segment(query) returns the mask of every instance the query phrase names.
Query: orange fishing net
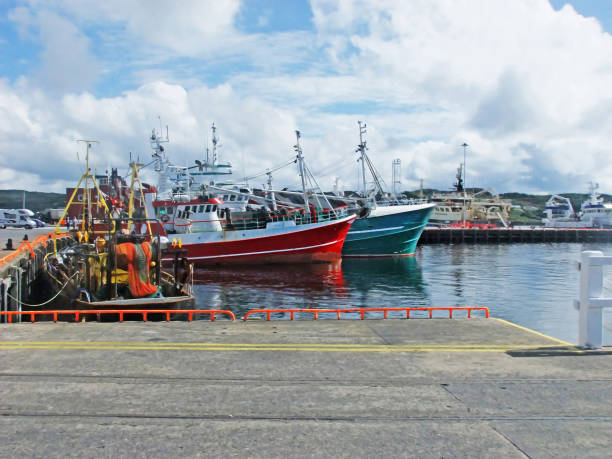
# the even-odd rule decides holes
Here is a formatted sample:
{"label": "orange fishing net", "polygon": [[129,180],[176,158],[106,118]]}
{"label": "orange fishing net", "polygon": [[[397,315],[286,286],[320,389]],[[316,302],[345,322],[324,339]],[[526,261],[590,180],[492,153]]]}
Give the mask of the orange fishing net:
{"label": "orange fishing net", "polygon": [[149,267],[152,256],[152,251],[149,242],[144,242],[141,244],[127,243],[117,244],[116,249],[117,259],[119,268],[125,269],[125,265],[127,265],[130,293],[135,298],[139,298],[154,294],[158,289],[156,286],[149,283]]}

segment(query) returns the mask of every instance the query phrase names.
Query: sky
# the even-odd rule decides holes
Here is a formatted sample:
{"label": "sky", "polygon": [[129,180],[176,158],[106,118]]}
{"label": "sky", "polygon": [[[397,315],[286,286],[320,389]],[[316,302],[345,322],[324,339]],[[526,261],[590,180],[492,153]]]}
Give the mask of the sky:
{"label": "sky", "polygon": [[[60,192],[76,183],[84,169],[84,147],[77,139],[97,140],[92,149],[92,165],[100,175],[113,166],[126,175],[130,156],[146,163],[151,159],[150,137],[152,129],[169,129],[168,157],[177,165],[193,165],[210,145],[212,122],[218,127],[221,159],[233,163],[235,180],[260,173],[293,158],[297,129],[307,165],[325,191],[336,183],[344,190],[358,187],[359,167],[355,150],[359,142],[358,120],[366,123],[368,154],[388,187],[392,188],[392,160],[401,159],[399,190],[417,190],[422,179],[425,188],[450,189],[466,148],[466,186],[493,189],[498,192],[553,193],[587,191],[589,181],[600,183],[602,192],[612,193],[612,2],[595,0],[205,0],[55,0],[0,0],[0,188]],[[295,165],[273,172],[274,187],[298,187],[300,179]],[[155,183],[154,171],[144,168],[144,178]],[[249,184],[262,187],[261,176]]]}

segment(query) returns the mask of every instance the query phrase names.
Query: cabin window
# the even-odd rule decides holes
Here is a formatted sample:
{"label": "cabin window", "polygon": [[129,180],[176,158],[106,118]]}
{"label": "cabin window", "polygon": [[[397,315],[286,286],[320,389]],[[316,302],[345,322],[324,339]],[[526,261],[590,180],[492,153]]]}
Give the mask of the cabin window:
{"label": "cabin window", "polygon": [[228,196],[230,195],[225,194],[227,195],[223,195],[223,201],[227,201],[228,200]]}
{"label": "cabin window", "polygon": [[240,194],[237,198],[237,201],[243,201],[244,199],[245,198],[241,195]]}
{"label": "cabin window", "polygon": [[174,212],[174,208],[172,207],[168,207],[166,208],[167,212],[168,215],[172,215]]}
{"label": "cabin window", "polygon": [[190,210],[190,206],[186,206],[185,208],[185,212],[189,212]]}
{"label": "cabin window", "polygon": [[211,207],[210,205],[206,205],[206,209],[205,212],[208,213],[211,211]]}
{"label": "cabin window", "polygon": [[198,211],[199,213],[203,213],[204,211],[204,206],[202,205],[200,205]]}
{"label": "cabin window", "polygon": [[215,212],[217,209],[217,205],[212,205],[212,210],[210,211]]}
{"label": "cabin window", "polygon": [[236,195],[230,195],[230,201],[235,201],[236,199]]}

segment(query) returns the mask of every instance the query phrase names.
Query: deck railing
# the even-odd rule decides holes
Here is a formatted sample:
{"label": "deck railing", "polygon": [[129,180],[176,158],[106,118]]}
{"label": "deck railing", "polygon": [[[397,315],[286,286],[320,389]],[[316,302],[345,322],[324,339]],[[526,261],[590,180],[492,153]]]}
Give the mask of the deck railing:
{"label": "deck railing", "polygon": [[289,320],[294,320],[295,313],[303,313],[312,314],[313,320],[318,320],[320,314],[335,315],[340,320],[350,314],[358,314],[361,320],[366,319],[366,314],[375,313],[382,313],[384,319],[388,319],[388,313],[401,313],[409,320],[411,316],[411,312],[422,313],[427,313],[429,318],[434,318],[434,311],[440,312],[441,311],[448,313],[448,318],[452,320],[454,312],[460,312],[465,313],[464,317],[472,318],[472,311],[479,311],[487,318],[489,318],[489,311],[487,307],[476,306],[472,307],[420,307],[394,308],[390,307],[372,308],[323,309],[310,308],[288,309],[254,309],[249,311],[242,317],[245,322],[250,315],[258,314],[265,316],[267,321],[271,320],[271,314],[275,313],[280,314],[289,314]]}
{"label": "deck railing", "polygon": [[214,323],[217,314],[229,318],[232,322],[236,319],[233,312],[226,310],[206,310],[202,309],[196,310],[164,309],[136,309],[128,310],[126,309],[108,310],[52,310],[30,311],[6,311],[0,312],[0,316],[7,316],[7,323],[13,323],[13,317],[20,318],[24,317],[29,318],[30,322],[35,323],[37,318],[43,317],[50,318],[55,322],[64,319],[71,319],[78,323],[80,318],[94,316],[98,321],[102,316],[117,315],[119,322],[123,322],[125,314],[145,322],[149,319],[152,314],[155,317],[164,317],[167,322],[170,322],[173,316],[181,315],[182,316],[187,315],[187,321],[193,321],[195,313],[199,316],[206,313]]}
{"label": "deck railing", "polygon": [[301,225],[320,222],[337,220],[344,217],[348,216],[349,214],[346,208],[337,208],[339,209],[317,211],[313,213],[296,212],[292,212],[285,214],[270,214],[258,216],[251,218],[230,218],[230,220],[222,220],[225,229],[245,230],[256,229],[263,229],[271,222],[295,221],[296,225]]}
{"label": "deck railing", "polygon": [[603,252],[599,251],[583,251],[581,254],[581,260],[578,267],[580,274],[580,295],[579,300],[574,302],[574,306],[579,310],[579,346],[587,348],[597,349],[603,347],[603,332],[604,326],[603,319],[604,309],[608,308],[612,308],[612,298],[608,297],[604,297],[604,288],[603,267],[607,265],[612,265],[612,256],[604,256]]}

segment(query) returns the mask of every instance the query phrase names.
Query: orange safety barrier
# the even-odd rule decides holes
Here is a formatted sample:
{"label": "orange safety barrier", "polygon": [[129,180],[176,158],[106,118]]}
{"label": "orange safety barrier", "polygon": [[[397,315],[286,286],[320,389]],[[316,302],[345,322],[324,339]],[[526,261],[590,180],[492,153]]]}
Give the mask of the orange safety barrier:
{"label": "orange safety barrier", "polygon": [[386,320],[389,312],[399,311],[406,312],[406,318],[410,320],[410,313],[413,311],[424,311],[429,313],[429,318],[433,318],[433,311],[447,311],[449,314],[449,318],[453,318],[453,311],[467,311],[467,318],[471,318],[472,311],[485,311],[485,318],[489,318],[489,311],[487,307],[428,307],[420,308],[364,308],[342,309],[257,309],[248,311],[244,316],[242,320],[246,321],[249,315],[254,314],[266,314],[266,320],[270,321],[271,313],[275,312],[290,313],[290,320],[294,320],[294,313],[299,312],[314,313],[314,320],[318,320],[319,313],[335,313],[339,321],[342,313],[360,313],[363,321],[367,312],[383,312]]}
{"label": "orange safety barrier", "polygon": [[56,234],[51,232],[44,235],[39,235],[35,240],[31,242],[26,240],[21,242],[21,243],[14,252],[0,259],[0,265],[9,261],[15,258],[22,253],[26,251],[30,251],[30,257],[33,258],[35,257],[34,251],[34,247],[40,244],[48,241],[49,239],[56,238],[56,239],[71,236],[71,235],[66,233]]}
{"label": "orange safety barrier", "polygon": [[154,309],[139,309],[129,310],[122,309],[118,310],[59,310],[37,311],[6,311],[0,312],[0,316],[8,316],[8,323],[13,323],[13,316],[30,316],[30,321],[35,322],[37,316],[44,315],[53,315],[53,322],[57,322],[59,316],[67,316],[72,315],[77,323],[81,315],[86,314],[96,314],[98,319],[103,315],[112,314],[119,314],[119,322],[123,322],[124,318],[124,314],[140,314],[143,321],[147,321],[148,314],[157,313],[166,315],[166,321],[171,321],[171,315],[178,314],[188,314],[188,321],[193,321],[193,314],[204,313],[210,314],[210,320],[215,322],[215,315],[219,314],[229,316],[233,322],[236,318],[233,312],[226,310],[180,310],[174,309],[170,310]]}

